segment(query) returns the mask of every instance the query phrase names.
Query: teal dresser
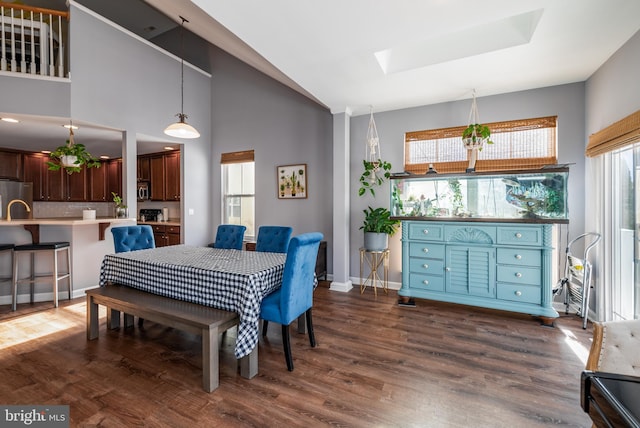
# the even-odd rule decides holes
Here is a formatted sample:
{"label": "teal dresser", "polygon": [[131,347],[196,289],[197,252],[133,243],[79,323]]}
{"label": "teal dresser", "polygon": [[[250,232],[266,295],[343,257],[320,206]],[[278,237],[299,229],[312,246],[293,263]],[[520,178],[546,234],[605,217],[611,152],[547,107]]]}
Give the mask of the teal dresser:
{"label": "teal dresser", "polygon": [[398,293],[405,301],[414,297],[530,314],[541,317],[545,323],[550,324],[559,314],[552,308],[552,260],[553,224],[447,221],[414,221],[404,220],[402,224],[402,286]]}

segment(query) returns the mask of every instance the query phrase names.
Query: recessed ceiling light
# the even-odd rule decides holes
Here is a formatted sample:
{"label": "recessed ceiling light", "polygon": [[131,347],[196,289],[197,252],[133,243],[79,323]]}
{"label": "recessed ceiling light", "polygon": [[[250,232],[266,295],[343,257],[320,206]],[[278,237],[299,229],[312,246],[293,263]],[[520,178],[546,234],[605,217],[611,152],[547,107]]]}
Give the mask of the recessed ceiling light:
{"label": "recessed ceiling light", "polygon": [[78,128],[77,126],[69,124],[62,125],[64,128],[69,129],[77,130]]}
{"label": "recessed ceiling light", "polygon": [[2,117],[1,120],[5,122],[12,123],[19,123],[19,120],[18,120],[14,118],[6,117]]}
{"label": "recessed ceiling light", "polygon": [[169,146],[165,146],[164,149],[165,150],[175,150],[174,148]]}
{"label": "recessed ceiling light", "polygon": [[100,159],[109,159],[110,157],[106,155],[102,155],[101,154]]}
{"label": "recessed ceiling light", "polygon": [[45,154],[49,154],[52,152],[48,150],[42,150],[41,153]]}

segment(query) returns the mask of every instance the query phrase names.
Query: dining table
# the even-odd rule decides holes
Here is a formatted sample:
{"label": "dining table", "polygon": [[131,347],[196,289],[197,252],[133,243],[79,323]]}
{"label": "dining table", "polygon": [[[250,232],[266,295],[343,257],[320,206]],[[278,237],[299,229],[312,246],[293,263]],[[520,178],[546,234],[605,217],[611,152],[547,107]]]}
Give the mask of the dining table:
{"label": "dining table", "polygon": [[239,360],[258,348],[260,308],[263,298],[281,286],[286,254],[265,252],[258,252],[184,245],[175,245],[106,255],[102,261],[99,284],[103,286],[110,282],[171,298],[235,312],[240,316],[235,347],[235,357]]}

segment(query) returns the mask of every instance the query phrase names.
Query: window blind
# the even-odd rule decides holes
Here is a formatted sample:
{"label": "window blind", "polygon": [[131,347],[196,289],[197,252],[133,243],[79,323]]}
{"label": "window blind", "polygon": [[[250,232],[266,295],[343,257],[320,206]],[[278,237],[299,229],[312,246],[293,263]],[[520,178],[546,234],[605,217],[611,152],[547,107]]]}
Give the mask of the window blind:
{"label": "window blind", "polygon": [[[485,124],[491,129],[492,145],[486,144],[479,153],[476,171],[497,171],[538,168],[544,165],[557,163],[556,142],[557,116],[490,123]],[[461,135],[466,126],[455,127],[409,132],[405,133],[405,170],[417,174],[425,173],[431,163],[437,171],[445,173],[464,172],[468,164],[468,154],[461,141]]]}
{"label": "window blind", "polygon": [[601,155],[611,151],[616,150],[640,141],[640,110],[591,135],[589,140],[585,154],[589,157],[593,157]]}
{"label": "window blind", "polygon": [[221,156],[221,164],[239,163],[248,162],[254,162],[254,150],[247,150],[245,151],[222,153]]}

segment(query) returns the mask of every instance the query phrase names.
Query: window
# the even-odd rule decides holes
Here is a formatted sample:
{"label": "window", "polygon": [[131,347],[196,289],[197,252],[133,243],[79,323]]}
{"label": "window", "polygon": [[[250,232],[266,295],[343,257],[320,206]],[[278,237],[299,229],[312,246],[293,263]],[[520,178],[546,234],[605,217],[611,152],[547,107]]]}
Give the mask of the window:
{"label": "window", "polygon": [[254,155],[253,150],[240,152],[224,153],[221,158],[222,188],[222,221],[226,224],[237,224],[246,226],[245,239],[255,239],[255,180]]}
{"label": "window", "polygon": [[[490,128],[493,145],[486,145],[479,153],[476,171],[497,171],[536,168],[546,165],[557,163],[556,144],[556,132],[557,116],[485,124]],[[428,170],[429,164],[433,164],[436,170],[443,173],[464,172],[468,164],[467,153],[462,144],[461,135],[466,126],[410,132],[405,134],[405,171],[422,174]]]}

